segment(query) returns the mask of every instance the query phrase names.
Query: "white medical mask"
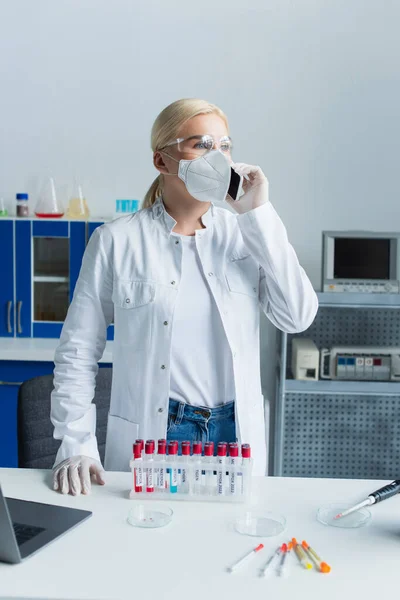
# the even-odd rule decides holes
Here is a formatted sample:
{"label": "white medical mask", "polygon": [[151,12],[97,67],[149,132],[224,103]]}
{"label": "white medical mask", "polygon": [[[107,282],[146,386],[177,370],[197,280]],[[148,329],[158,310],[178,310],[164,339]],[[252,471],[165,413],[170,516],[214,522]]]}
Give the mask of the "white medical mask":
{"label": "white medical mask", "polygon": [[169,157],[179,163],[178,171],[177,175],[184,183],[190,195],[200,201],[207,202],[223,202],[226,198],[230,182],[231,172],[230,164],[222,152],[218,150],[212,150],[193,160],[178,160],[168,154]]}

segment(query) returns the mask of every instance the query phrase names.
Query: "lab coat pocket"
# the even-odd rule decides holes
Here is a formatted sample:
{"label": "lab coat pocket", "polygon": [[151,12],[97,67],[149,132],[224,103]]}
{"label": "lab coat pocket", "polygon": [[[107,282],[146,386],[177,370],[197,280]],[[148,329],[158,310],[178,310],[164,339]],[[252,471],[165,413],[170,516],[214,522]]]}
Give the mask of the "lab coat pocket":
{"label": "lab coat pocket", "polygon": [[258,298],[259,286],[259,267],[250,254],[244,255],[235,255],[237,254],[231,256],[226,268],[226,278],[228,287],[231,292],[243,294],[256,298]]}
{"label": "lab coat pocket", "polygon": [[118,416],[109,414],[108,419],[106,442],[105,463],[105,469],[108,471],[129,471],[129,462],[132,455],[132,446],[134,441],[138,438],[139,428],[138,424]]}
{"label": "lab coat pocket", "polygon": [[116,279],[114,285],[112,297],[115,309],[114,311],[115,327],[115,341],[120,344],[129,346],[131,350],[147,349],[151,340],[153,310],[155,295],[155,286],[152,282],[121,280]]}

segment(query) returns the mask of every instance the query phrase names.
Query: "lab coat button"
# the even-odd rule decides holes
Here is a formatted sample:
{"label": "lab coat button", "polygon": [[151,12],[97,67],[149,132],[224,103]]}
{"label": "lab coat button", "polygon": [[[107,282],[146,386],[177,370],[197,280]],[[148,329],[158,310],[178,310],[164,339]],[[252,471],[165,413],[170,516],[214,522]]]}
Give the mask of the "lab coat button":
{"label": "lab coat button", "polygon": [[171,281],[171,285],[175,285],[176,282],[175,281]]}
{"label": "lab coat button", "polygon": [[164,326],[167,326],[168,325],[168,321],[164,321],[163,325],[164,323]]}
{"label": "lab coat button", "polygon": [[165,370],[166,366],[165,368],[165,365],[161,365],[161,369]]}
{"label": "lab coat button", "polygon": [[163,413],[164,412],[164,408],[160,407],[158,410],[158,413]]}
{"label": "lab coat button", "polygon": [[130,303],[130,299],[128,297],[125,301],[126,303]]}
{"label": "lab coat button", "polygon": [[208,274],[211,278],[213,276],[213,272],[209,272]]}

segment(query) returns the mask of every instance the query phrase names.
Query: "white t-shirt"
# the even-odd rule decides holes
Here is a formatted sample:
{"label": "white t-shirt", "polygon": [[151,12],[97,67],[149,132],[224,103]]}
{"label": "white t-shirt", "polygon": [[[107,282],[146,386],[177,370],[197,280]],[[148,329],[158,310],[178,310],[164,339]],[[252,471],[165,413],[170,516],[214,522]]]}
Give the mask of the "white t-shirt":
{"label": "white t-shirt", "polygon": [[214,407],[234,400],[235,391],[232,356],[216,303],[208,286],[197,251],[195,236],[179,236],[182,244],[182,274],[174,314],[172,330],[170,393],[170,398],[197,406]]}

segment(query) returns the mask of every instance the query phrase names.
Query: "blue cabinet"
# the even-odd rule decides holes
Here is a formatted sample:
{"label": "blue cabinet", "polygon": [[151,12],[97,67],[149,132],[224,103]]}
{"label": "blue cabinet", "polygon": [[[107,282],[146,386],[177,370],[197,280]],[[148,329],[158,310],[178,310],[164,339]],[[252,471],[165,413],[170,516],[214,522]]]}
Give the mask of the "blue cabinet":
{"label": "blue cabinet", "polygon": [[15,329],[14,316],[14,272],[13,268],[14,262],[14,230],[12,221],[0,219],[0,252],[2,268],[0,291],[0,337],[13,337]]}
{"label": "blue cabinet", "polygon": [[[45,361],[0,361],[0,467],[4,467],[13,468],[18,466],[17,422],[18,391],[21,383],[37,376],[52,374],[54,369],[54,363]],[[101,363],[98,367],[111,367],[110,363]]]}
{"label": "blue cabinet", "polygon": [[[88,239],[95,229],[104,223],[100,221],[89,222],[46,219],[0,218],[0,253],[2,265],[0,283],[0,338],[58,338],[72,298],[81,267],[82,259]],[[0,467],[17,467],[17,399],[20,384],[28,379],[53,372],[54,363],[45,361],[18,361],[0,360]],[[107,339],[112,340],[114,328],[112,324],[107,331]]]}
{"label": "blue cabinet", "polygon": [[[22,219],[0,219],[0,248],[3,269],[0,290],[0,337],[20,337],[59,338],[79,274],[87,241],[92,233],[102,222],[91,222],[56,220]],[[108,330],[108,339],[113,340],[113,325]]]}
{"label": "blue cabinet", "polygon": [[53,372],[54,366],[53,362],[13,361],[0,361],[0,467],[18,467],[17,434],[17,405],[19,388],[21,383],[36,376],[49,374]]}

